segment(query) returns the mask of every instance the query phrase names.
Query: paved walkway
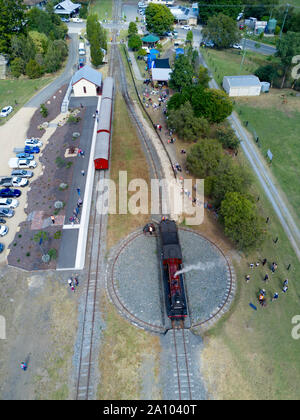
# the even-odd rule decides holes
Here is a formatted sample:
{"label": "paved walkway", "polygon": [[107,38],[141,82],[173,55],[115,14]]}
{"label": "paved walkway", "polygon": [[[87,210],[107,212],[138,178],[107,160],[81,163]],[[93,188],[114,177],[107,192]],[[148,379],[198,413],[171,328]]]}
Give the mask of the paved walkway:
{"label": "paved walkway", "polygon": [[[73,214],[73,210],[77,207],[77,202],[79,198],[78,189],[80,190],[80,196],[83,200],[85,206],[90,197],[86,193],[86,187],[89,177],[88,173],[90,160],[91,147],[95,123],[93,116],[97,107],[99,97],[91,97],[87,98],[71,98],[70,104],[70,108],[80,107],[80,103],[86,108],[85,112],[83,128],[81,134],[79,147],[85,152],[85,156],[77,158],[74,165],[72,183],[70,187],[70,194],[66,208],[66,215],[65,224],[63,228],[58,260],[57,269],[70,269],[75,268],[79,269],[81,267],[76,267],[76,261],[78,252],[85,253],[86,241],[82,241],[80,249],[78,247],[80,229],[88,229],[85,226],[85,219],[83,218],[84,206],[78,216],[80,220],[80,225],[76,224],[72,225],[69,219]],[[89,213],[85,216],[89,219]],[[84,175],[80,172],[84,170]]]}
{"label": "paved walkway", "polygon": [[[258,151],[251,137],[244,128],[240,120],[234,111],[228,119],[237,136],[241,141],[241,146],[251,166],[258,178],[266,194],[276,213],[283,228],[286,233],[295,252],[300,261],[300,231],[297,226],[294,219],[287,207],[286,202],[281,193],[275,185],[276,181],[274,176],[268,167],[264,159]],[[213,78],[210,82],[210,87],[220,89],[220,88]],[[199,49],[200,60],[206,68],[209,68],[206,63]]]}
{"label": "paved walkway", "polygon": [[132,51],[128,51],[128,52],[131,62],[135,77],[137,80],[142,81],[144,80],[144,77],[142,77],[140,70],[137,63],[133,52]]}

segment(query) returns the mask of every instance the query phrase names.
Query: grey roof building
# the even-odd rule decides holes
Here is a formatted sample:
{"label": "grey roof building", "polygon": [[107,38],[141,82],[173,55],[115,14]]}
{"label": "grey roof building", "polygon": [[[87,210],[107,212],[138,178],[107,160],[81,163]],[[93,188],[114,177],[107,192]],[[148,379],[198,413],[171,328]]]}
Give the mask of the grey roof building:
{"label": "grey roof building", "polygon": [[223,89],[227,92],[229,96],[258,96],[261,91],[261,83],[258,77],[254,75],[243,75],[241,76],[224,76],[223,81]]}
{"label": "grey roof building", "polygon": [[197,24],[197,19],[199,15],[199,12],[198,3],[194,3],[193,2],[192,7],[188,8],[180,5],[178,6],[170,7],[170,10],[173,15],[175,20],[179,22],[184,21],[182,22],[187,22],[191,24]]}
{"label": "grey roof building", "polygon": [[66,0],[54,6],[54,13],[62,15],[71,15],[78,12],[81,6],[81,4],[75,4],[70,0]]}
{"label": "grey roof building", "polygon": [[79,81],[79,80],[84,79],[98,86],[101,86],[102,82],[102,74],[99,72],[86,65],[76,72],[73,76],[72,81],[72,85],[73,85]]}

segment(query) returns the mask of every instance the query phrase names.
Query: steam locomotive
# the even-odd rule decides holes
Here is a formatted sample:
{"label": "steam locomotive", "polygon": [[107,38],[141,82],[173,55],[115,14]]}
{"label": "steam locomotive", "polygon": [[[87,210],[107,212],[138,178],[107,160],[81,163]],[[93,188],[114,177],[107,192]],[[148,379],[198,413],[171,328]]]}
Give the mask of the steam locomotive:
{"label": "steam locomotive", "polygon": [[159,227],[159,233],[162,250],[162,262],[163,280],[165,292],[166,309],[168,317],[172,320],[183,320],[187,315],[187,306],[182,273],[181,275],[176,273],[182,269],[182,255],[176,223],[171,220],[165,219],[160,222]]}

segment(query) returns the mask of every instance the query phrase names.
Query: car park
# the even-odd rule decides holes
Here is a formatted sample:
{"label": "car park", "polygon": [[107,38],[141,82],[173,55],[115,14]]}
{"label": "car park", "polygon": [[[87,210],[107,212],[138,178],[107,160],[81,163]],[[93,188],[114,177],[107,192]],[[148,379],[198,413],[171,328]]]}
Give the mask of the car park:
{"label": "car park", "polygon": [[15,169],[17,170],[13,170],[11,174],[13,176],[18,176],[24,178],[30,178],[32,177],[34,173],[31,171],[19,169]]}
{"label": "car park", "polygon": [[6,197],[10,198],[19,197],[21,195],[21,191],[18,189],[5,188],[0,190],[0,197]]}
{"label": "car park", "polygon": [[37,138],[28,138],[26,139],[25,140],[25,146],[35,146],[42,147],[42,142]]}
{"label": "car park", "polygon": [[13,110],[14,109],[10,106],[7,106],[5,107],[1,110],[0,115],[2,117],[7,117]]}
{"label": "car park", "polygon": [[4,244],[0,243],[0,254],[3,252],[4,248]]}
{"label": "car park", "polygon": [[10,198],[0,198],[0,208],[4,208],[2,207],[9,208],[14,208],[18,207],[19,203],[20,202],[16,199]]}
{"label": "car park", "polygon": [[25,146],[24,149],[24,153],[38,153],[40,152],[40,148],[37,146]]}
{"label": "car park", "polygon": [[22,152],[24,153],[20,153],[16,155],[17,158],[22,159],[33,160],[34,158],[35,157],[31,154],[26,153]]}
{"label": "car park", "polygon": [[0,225],[0,235],[1,237],[5,236],[8,232],[8,228],[9,227]]}
{"label": "car park", "polygon": [[15,213],[14,210],[13,210],[9,208],[1,207],[0,205],[0,216],[2,217],[6,217],[10,218],[14,216]]}

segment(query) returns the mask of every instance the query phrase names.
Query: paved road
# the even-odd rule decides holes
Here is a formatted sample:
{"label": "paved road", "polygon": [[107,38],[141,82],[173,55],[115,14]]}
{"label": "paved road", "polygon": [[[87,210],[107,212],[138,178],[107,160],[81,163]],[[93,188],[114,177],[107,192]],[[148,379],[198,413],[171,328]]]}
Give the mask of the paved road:
{"label": "paved road", "polygon": [[[264,55],[271,55],[275,54],[277,50],[276,48],[266,44],[260,43],[257,42],[252,40],[246,39],[246,41],[245,46],[246,50],[250,50]],[[243,41],[244,42],[242,39],[241,45],[243,45]],[[261,45],[258,47],[256,46]]]}
{"label": "paved road", "polygon": [[[274,210],[277,215],[282,226],[287,235],[294,250],[299,260],[300,260],[300,231],[297,226],[293,217],[288,209],[284,200],[280,192],[276,187],[275,183],[276,181],[268,167],[264,159],[257,150],[257,149],[251,137],[249,136],[235,112],[233,112],[230,117],[228,117],[229,122],[238,137],[241,141],[241,146],[251,166],[258,178]],[[210,87],[219,89],[219,86],[213,78],[210,82]],[[200,58],[203,65],[208,68],[207,64],[206,64],[200,51],[199,52]]]}

